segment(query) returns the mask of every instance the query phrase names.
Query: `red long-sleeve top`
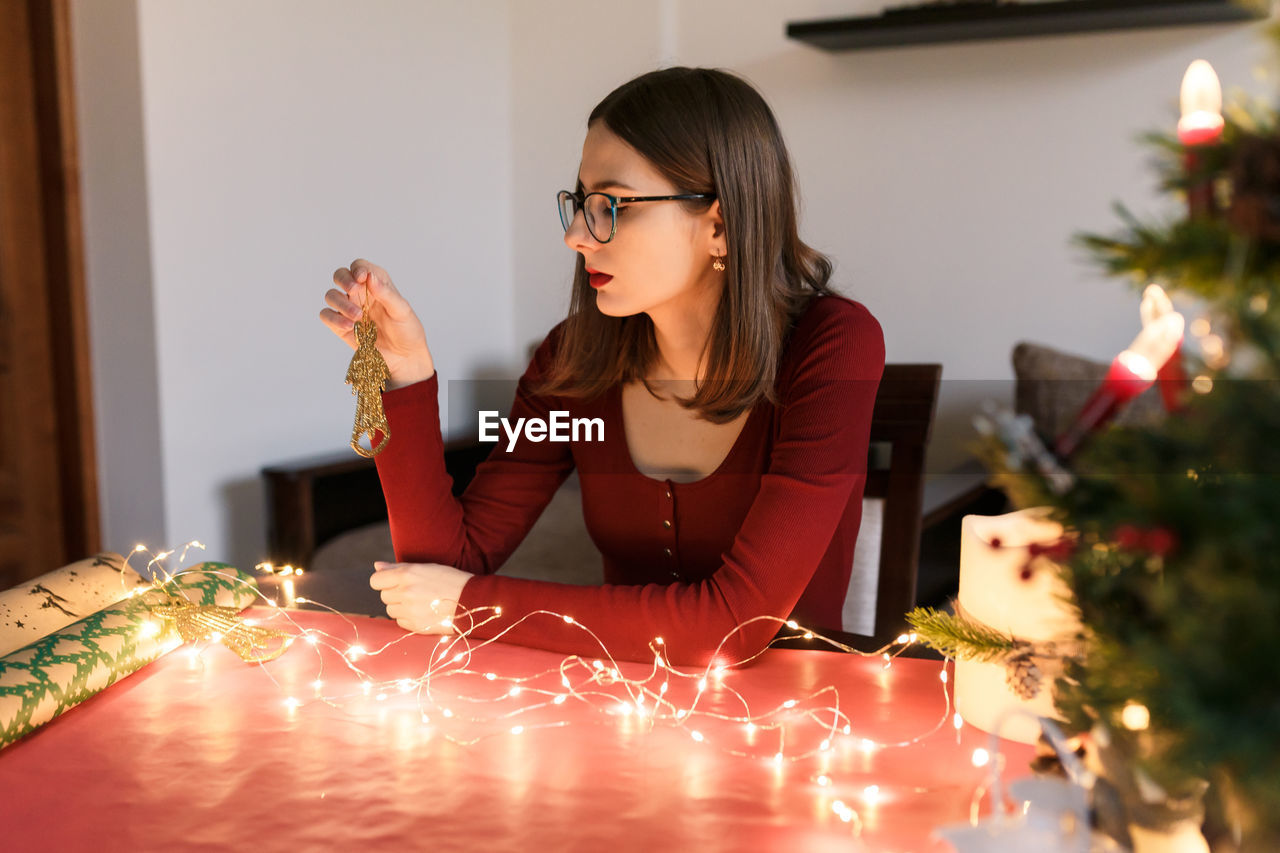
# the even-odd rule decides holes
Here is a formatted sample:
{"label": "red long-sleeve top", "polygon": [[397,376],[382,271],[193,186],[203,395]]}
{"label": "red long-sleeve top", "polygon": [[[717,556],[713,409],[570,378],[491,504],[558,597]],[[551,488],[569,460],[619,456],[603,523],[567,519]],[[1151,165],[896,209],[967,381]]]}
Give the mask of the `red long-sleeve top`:
{"label": "red long-sleeve top", "polygon": [[[591,401],[531,393],[549,366],[559,336],[555,329],[541,345],[519,383],[509,418],[548,418],[551,411],[567,411],[571,418],[602,418],[605,436],[600,441],[533,442],[522,435],[509,453],[505,433],[461,497],[455,498],[443,462],[436,377],[382,394],[393,441],[375,460],[389,510],[392,540],[398,561],[441,563],[474,573],[463,589],[459,610],[501,606],[501,615],[474,628],[472,636],[489,637],[570,654],[601,656],[603,646],[618,660],[651,660],[654,640],[661,636],[669,659],[676,663],[734,662],[759,653],[778,631],[779,623],[763,619],[735,632],[742,623],[761,615],[793,619],[812,627],[839,628],[861,516],[872,409],[885,362],[882,329],[866,307],[839,296],[815,297],[789,334],[776,381],[777,404],[762,402],[753,407],[730,453],[711,475],[689,484],[651,478],[636,470],[626,442],[619,387]],[[530,529],[559,486],[576,466],[579,474],[585,523],[603,558],[603,586],[580,586],[513,578],[495,574]],[[522,616],[542,610],[570,616],[578,625],[555,616],[536,615],[512,627]]]}

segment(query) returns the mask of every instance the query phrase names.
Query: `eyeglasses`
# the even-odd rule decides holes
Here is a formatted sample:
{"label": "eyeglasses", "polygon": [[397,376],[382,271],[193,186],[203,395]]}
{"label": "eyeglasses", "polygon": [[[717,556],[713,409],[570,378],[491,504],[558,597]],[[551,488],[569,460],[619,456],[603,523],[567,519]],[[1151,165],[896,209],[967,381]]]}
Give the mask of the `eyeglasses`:
{"label": "eyeglasses", "polygon": [[715,194],[687,194],[635,197],[616,197],[605,193],[595,192],[584,194],[561,189],[557,194],[560,218],[565,231],[569,230],[578,211],[582,209],[589,233],[598,243],[607,243],[614,237],[616,230],[618,205],[627,203],[678,200],[716,199]]}

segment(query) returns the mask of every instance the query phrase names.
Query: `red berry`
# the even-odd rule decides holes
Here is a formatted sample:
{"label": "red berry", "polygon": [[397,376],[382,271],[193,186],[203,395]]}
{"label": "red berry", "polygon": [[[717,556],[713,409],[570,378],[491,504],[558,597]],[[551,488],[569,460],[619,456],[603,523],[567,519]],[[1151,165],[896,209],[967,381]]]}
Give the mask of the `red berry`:
{"label": "red berry", "polygon": [[1146,533],[1145,542],[1148,550],[1155,556],[1163,557],[1169,554],[1174,548],[1176,544],[1176,536],[1166,528],[1156,528]]}
{"label": "red berry", "polygon": [[1144,538],[1140,530],[1132,524],[1123,524],[1116,527],[1113,536],[1116,544],[1120,547],[1127,550],[1134,550],[1140,547]]}

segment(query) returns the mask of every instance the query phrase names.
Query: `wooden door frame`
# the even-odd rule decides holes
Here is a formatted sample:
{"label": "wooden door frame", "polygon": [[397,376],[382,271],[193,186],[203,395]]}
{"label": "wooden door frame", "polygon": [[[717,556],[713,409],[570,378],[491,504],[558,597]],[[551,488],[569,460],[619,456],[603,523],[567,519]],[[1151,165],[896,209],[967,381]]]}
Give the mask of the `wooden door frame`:
{"label": "wooden door frame", "polygon": [[29,207],[40,211],[38,222],[1,220],[0,227],[34,241],[41,256],[21,272],[42,275],[43,283],[30,291],[47,295],[48,355],[53,382],[53,408],[57,476],[63,541],[47,551],[68,562],[97,552],[100,547],[99,503],[81,211],[80,173],[74,92],[69,0],[0,0],[13,6],[15,16],[21,17],[25,7],[26,29],[4,37],[9,47],[29,57],[29,65],[4,84],[12,91],[31,93],[20,100],[32,105],[36,142],[30,167],[35,176],[37,197]]}

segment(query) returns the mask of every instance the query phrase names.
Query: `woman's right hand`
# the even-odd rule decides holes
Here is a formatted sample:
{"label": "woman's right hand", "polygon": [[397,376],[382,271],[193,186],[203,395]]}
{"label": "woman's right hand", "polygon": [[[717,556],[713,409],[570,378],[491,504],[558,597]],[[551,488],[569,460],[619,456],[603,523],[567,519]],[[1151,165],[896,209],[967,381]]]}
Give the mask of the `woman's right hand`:
{"label": "woman's right hand", "polygon": [[354,350],[357,346],[354,328],[356,320],[360,318],[363,304],[368,301],[368,314],[377,326],[377,347],[387,364],[390,374],[387,389],[397,388],[430,378],[434,372],[434,363],[428,348],[424,328],[410,305],[398,291],[384,269],[364,259],[357,259],[348,267],[341,267],[334,272],[333,280],[337,287],[328,291],[325,298],[328,307],[320,312],[321,321]]}

